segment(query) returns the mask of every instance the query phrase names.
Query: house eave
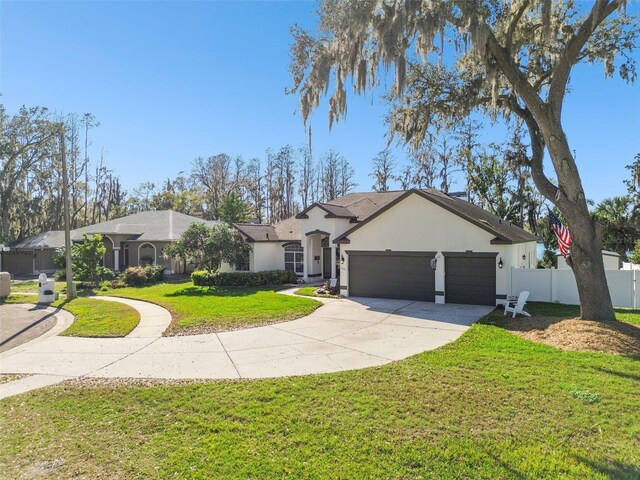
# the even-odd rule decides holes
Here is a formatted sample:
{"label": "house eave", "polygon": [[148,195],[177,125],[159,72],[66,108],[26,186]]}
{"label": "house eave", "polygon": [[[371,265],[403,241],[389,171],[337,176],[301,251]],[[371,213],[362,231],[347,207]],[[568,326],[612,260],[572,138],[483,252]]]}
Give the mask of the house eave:
{"label": "house eave", "polygon": [[490,242],[491,245],[509,245],[513,244],[513,242],[509,240],[502,238],[497,237],[493,239]]}
{"label": "house eave", "polygon": [[317,229],[316,230],[310,231],[305,233],[305,236],[309,236],[317,234],[322,234],[328,236],[330,236],[330,233],[328,232]]}

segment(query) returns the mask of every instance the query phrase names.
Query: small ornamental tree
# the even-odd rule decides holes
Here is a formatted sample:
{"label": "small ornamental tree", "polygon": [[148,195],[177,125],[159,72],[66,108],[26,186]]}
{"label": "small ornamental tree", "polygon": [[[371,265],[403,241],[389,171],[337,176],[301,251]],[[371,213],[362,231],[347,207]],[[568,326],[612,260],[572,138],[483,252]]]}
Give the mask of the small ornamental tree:
{"label": "small ornamental tree", "polygon": [[634,210],[634,204],[631,196],[619,196],[605,199],[597,205],[593,213],[598,220],[604,225],[603,242],[603,249],[617,252],[620,256],[622,261],[628,261],[628,253],[634,249],[634,245],[640,234],[637,211]]}
{"label": "small ornamental tree", "polygon": [[[112,275],[112,271],[102,265],[104,256],[106,252],[106,248],[101,234],[90,235],[84,234],[82,241],[72,245],[71,255],[74,277],[74,279],[84,281],[97,281],[103,279]],[[65,247],[57,248],[53,258],[54,264],[60,268],[66,267],[65,254]]]}
{"label": "small ornamental tree", "polygon": [[[329,125],[347,114],[347,86],[350,79],[356,94],[381,85],[381,69],[394,67],[395,75],[394,87],[389,93],[396,98],[388,120],[391,133],[416,146],[421,145],[428,132],[461,123],[476,111],[492,118],[517,118],[528,129],[531,154],[527,164],[538,191],[562,213],[572,234],[571,266],[576,279],[583,319],[611,321],[615,318],[601,254],[602,233],[589,211],[577,164],[564,128],[562,112],[573,67],[581,63],[603,63],[605,76],[610,77],[617,71],[624,82],[636,80],[635,51],[639,34],[637,16],[625,15],[626,0],[595,0],[587,6],[584,2],[541,0],[437,0],[431,1],[323,0],[318,8],[319,26],[316,34],[297,27],[293,29],[294,42],[291,48],[293,85],[290,92],[299,94],[301,114],[306,121],[325,95],[329,94]],[[543,162],[546,150],[553,172],[546,172]]]}
{"label": "small ornamental tree", "polygon": [[241,257],[249,254],[251,247],[241,236],[237,231],[225,225],[215,225],[210,227],[202,223],[194,223],[184,232],[179,240],[174,244],[166,246],[163,251],[163,255],[168,258],[180,258],[193,261],[197,269],[205,269],[211,272],[217,271],[223,262],[231,264]]}

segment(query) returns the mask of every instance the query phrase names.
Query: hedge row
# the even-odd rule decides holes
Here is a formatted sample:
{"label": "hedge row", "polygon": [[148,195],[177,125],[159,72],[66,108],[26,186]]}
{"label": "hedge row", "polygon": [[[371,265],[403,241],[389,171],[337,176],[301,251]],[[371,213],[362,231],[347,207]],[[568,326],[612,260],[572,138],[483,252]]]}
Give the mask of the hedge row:
{"label": "hedge row", "polygon": [[277,285],[297,283],[298,277],[294,272],[286,270],[277,270],[257,272],[253,273],[225,272],[217,273],[204,270],[201,270],[192,272],[191,277],[194,284],[198,286],[254,286]]}

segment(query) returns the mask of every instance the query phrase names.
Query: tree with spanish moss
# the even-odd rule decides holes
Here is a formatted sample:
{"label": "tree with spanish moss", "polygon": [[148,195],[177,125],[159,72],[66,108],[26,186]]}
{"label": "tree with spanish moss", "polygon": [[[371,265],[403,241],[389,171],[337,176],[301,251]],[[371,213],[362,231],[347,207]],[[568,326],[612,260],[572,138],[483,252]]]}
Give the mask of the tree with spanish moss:
{"label": "tree with spanish moss", "polygon": [[[631,82],[637,77],[633,55],[639,33],[637,17],[624,15],[626,0],[595,0],[589,8],[571,1],[533,0],[506,1],[460,0],[424,2],[413,0],[380,2],[375,0],[346,1],[326,0],[320,5],[318,34],[312,34],[298,27],[293,27],[292,64],[293,85],[290,92],[299,94],[301,112],[305,121],[329,90],[329,125],[346,114],[347,100],[346,84],[351,77],[355,93],[380,85],[381,67],[395,67],[394,93],[400,100],[392,112],[391,131],[405,142],[420,146],[429,128],[452,125],[479,111],[493,117],[518,117],[527,126],[531,148],[528,164],[537,190],[562,212],[572,233],[571,264],[577,283],[581,306],[581,318],[605,321],[615,320],[601,255],[601,232],[590,215],[577,164],[565,133],[562,114],[572,68],[579,63],[603,63],[607,78],[617,72],[624,81]],[[556,183],[551,182],[543,164],[545,150],[550,158]]]}
{"label": "tree with spanish moss", "polygon": [[369,176],[374,178],[375,183],[372,187],[373,190],[379,192],[387,192],[390,188],[390,183],[396,179],[396,175],[394,174],[395,166],[395,160],[389,150],[382,150],[372,160],[373,171]]}

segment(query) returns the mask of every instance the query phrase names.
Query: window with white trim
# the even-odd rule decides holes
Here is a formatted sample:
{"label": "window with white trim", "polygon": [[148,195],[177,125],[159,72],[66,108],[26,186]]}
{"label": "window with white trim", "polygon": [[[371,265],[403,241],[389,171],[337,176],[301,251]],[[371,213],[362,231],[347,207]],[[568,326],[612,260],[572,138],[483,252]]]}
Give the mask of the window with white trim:
{"label": "window with white trim", "polygon": [[284,250],[285,270],[294,271],[296,274],[303,275],[304,271],[304,250],[302,245],[287,245]]}

